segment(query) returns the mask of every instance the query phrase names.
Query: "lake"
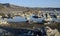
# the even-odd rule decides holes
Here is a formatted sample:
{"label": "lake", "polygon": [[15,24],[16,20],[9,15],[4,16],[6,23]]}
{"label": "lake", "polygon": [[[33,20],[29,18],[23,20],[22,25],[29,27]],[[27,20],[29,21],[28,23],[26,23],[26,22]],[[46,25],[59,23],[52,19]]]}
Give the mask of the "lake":
{"label": "lake", "polygon": [[[16,16],[12,19],[10,18],[6,21],[11,22],[24,22],[28,20],[24,17]],[[42,22],[43,18],[33,18],[31,15],[30,20],[30,21],[41,22]]]}

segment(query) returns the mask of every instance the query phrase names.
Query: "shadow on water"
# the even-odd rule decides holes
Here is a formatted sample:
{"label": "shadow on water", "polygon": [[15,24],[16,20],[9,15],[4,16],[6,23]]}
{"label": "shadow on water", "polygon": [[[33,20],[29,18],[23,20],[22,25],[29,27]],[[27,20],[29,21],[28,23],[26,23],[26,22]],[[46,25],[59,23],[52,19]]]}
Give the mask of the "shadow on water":
{"label": "shadow on water", "polygon": [[[42,32],[38,30],[33,30],[23,29],[19,29],[11,28],[5,27],[7,28],[3,27],[0,26],[0,29],[6,30],[6,31],[11,33],[15,35],[13,36],[37,36],[37,35],[41,36],[45,36],[46,34],[46,32]],[[43,29],[42,31],[44,31]]]}

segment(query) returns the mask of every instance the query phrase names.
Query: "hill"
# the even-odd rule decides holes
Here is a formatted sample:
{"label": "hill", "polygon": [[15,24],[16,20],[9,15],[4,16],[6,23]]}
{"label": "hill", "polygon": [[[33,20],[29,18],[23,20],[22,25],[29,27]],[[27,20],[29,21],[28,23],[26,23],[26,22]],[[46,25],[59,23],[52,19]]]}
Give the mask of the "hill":
{"label": "hill", "polygon": [[46,8],[34,7],[35,8],[27,7],[19,6],[12,4],[6,3],[4,4],[0,3],[0,13],[7,13],[15,11],[20,11],[27,12],[31,11],[29,12],[33,12],[37,11],[35,12],[42,11],[56,11],[54,10],[60,11],[60,8],[52,8],[50,7]]}

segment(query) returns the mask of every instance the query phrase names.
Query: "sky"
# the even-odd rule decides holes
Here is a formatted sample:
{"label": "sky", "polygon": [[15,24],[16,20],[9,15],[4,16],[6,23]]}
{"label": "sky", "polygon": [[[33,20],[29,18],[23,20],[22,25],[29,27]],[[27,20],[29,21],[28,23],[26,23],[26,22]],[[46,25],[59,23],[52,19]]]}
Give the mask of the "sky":
{"label": "sky", "polygon": [[0,3],[7,3],[14,4],[19,6],[30,7],[60,7],[60,0],[0,0]]}

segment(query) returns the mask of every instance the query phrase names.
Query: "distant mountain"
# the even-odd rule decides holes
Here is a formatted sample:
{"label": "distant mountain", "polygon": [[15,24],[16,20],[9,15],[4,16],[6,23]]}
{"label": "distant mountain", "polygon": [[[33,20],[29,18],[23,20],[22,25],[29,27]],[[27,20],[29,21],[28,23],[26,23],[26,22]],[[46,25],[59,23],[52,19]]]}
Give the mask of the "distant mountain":
{"label": "distant mountain", "polygon": [[38,12],[38,10],[43,11],[54,11],[55,10],[60,11],[60,8],[38,8],[40,7],[33,8],[20,6],[15,5],[7,3],[4,4],[0,3],[0,13],[6,13],[7,12],[8,13],[14,11],[21,11],[28,12],[28,11],[32,12],[37,10]]}
{"label": "distant mountain", "polygon": [[0,12],[1,12],[5,13],[3,12],[7,13],[5,12],[17,11],[22,11],[27,10],[27,8],[18,6],[11,4],[8,3],[4,4],[0,3]]}

